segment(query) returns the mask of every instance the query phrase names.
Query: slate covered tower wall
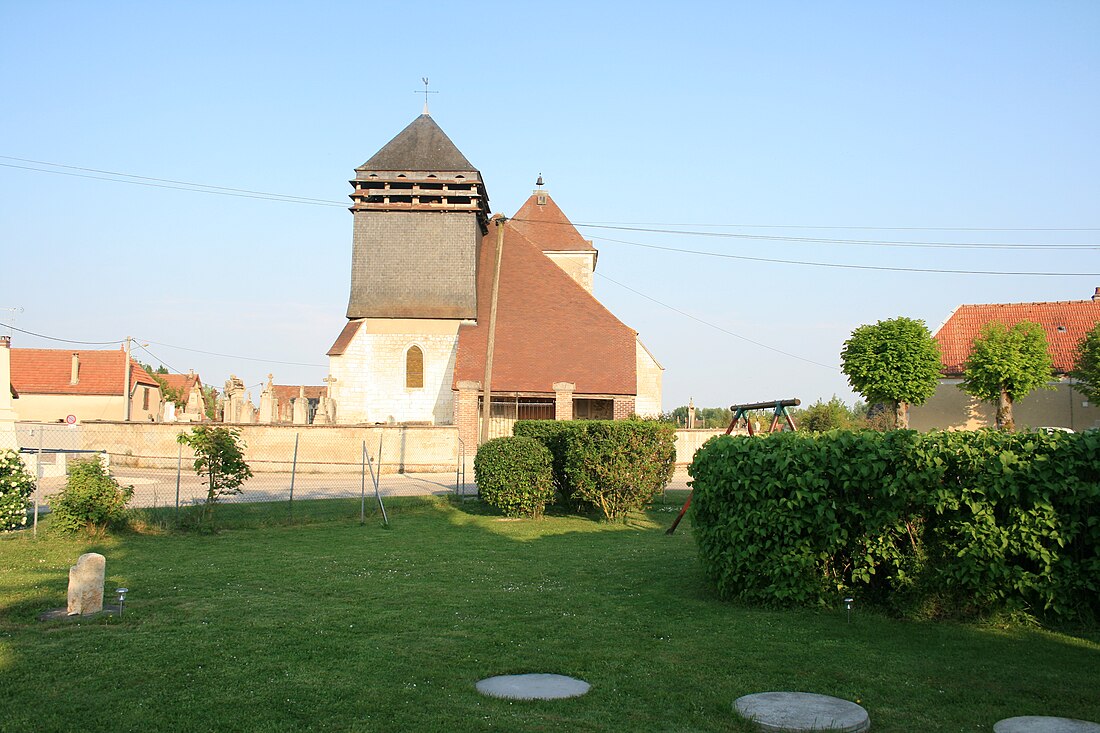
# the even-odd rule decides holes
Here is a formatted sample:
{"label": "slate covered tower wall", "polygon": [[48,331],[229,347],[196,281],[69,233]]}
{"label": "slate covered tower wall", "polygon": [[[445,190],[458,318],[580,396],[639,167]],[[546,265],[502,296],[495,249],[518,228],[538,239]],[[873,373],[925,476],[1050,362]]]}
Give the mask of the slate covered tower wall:
{"label": "slate covered tower wall", "polygon": [[477,310],[477,279],[478,245],[488,226],[488,198],[480,174],[426,113],[415,120],[355,172],[351,208],[354,218],[351,287],[347,318],[476,319]]}

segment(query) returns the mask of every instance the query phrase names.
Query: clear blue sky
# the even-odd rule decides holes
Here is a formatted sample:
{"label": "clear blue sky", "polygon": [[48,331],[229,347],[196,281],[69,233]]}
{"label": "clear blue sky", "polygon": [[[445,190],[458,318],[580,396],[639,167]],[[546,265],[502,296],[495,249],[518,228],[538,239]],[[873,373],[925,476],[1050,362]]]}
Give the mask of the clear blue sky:
{"label": "clear blue sky", "polygon": [[[595,294],[641,337],[665,367],[664,409],[693,400],[704,407],[775,398],[852,398],[838,364],[843,340],[860,324],[901,315],[922,319],[933,329],[960,303],[1085,299],[1100,285],[1100,276],[963,275],[826,268],[712,257],[638,247],[637,243],[747,257],[927,269],[1100,273],[1100,2],[599,3],[72,3],[0,1],[0,215],[1,307],[18,307],[15,326],[52,337],[114,342],[130,334],[151,344],[138,358],[199,373],[218,388],[232,371],[254,386],[272,371],[278,383],[321,383],[328,349],[343,325],[350,278],[351,216],[345,209],[214,195],[26,170],[11,165],[79,173],[11,158],[344,202],[354,170],[422,111],[421,76],[432,80],[432,116],[485,177],[493,212],[515,213],[541,171],[554,198],[574,222],[819,239],[1048,245],[1035,250],[931,248],[676,235],[580,227],[600,251]],[[178,347],[316,366],[296,366],[206,355]],[[14,346],[68,347],[15,332]],[[682,311],[659,306],[616,282]],[[1053,249],[1058,244],[1093,244],[1092,248]]]}

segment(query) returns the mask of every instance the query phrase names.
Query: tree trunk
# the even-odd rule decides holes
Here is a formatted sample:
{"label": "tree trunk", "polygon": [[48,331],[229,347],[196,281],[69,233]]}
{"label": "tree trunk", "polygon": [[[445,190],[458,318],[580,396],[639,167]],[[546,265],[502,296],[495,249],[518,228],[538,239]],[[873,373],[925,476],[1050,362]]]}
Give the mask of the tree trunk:
{"label": "tree trunk", "polygon": [[908,403],[904,401],[897,401],[895,409],[895,429],[908,429],[909,423]]}
{"label": "tree trunk", "polygon": [[1013,403],[1006,390],[1002,388],[999,395],[996,413],[996,425],[997,429],[1005,430],[1010,432],[1014,432],[1015,428],[1013,416]]}

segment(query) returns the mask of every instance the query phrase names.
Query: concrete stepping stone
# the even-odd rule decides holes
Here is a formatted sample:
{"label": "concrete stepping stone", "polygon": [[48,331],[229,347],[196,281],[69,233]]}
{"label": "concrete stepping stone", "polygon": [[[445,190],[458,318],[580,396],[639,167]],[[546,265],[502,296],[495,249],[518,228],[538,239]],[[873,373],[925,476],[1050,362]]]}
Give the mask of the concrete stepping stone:
{"label": "concrete stepping stone", "polygon": [[549,700],[571,698],[583,695],[589,691],[590,684],[582,680],[558,674],[533,673],[527,674],[494,676],[477,682],[476,687],[481,694],[492,697],[519,700]]}
{"label": "concrete stepping stone", "polygon": [[818,694],[795,692],[766,692],[747,695],[739,698],[734,703],[734,708],[743,717],[755,723],[759,730],[780,733],[793,733],[833,731],[844,733],[861,733],[870,729],[870,721],[867,711],[858,704],[842,699]]}
{"label": "concrete stepping stone", "polygon": [[1100,733],[1100,724],[1086,721],[1057,717],[1039,716],[1019,716],[998,721],[993,728],[994,733]]}

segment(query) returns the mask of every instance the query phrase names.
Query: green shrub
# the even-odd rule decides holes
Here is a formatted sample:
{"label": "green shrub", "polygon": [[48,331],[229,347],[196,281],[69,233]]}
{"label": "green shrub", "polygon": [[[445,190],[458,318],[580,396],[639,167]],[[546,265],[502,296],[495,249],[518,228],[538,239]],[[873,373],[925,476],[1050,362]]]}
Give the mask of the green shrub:
{"label": "green shrub", "polygon": [[652,421],[625,420],[615,421],[518,421],[514,429],[515,434],[538,438],[554,453],[555,477],[566,501],[583,508],[597,508],[608,520],[615,520],[643,507],[665,488],[671,478],[675,462],[675,426]]}
{"label": "green shrub", "polygon": [[68,466],[66,488],[59,494],[50,498],[49,502],[53,516],[53,526],[64,532],[75,532],[83,529],[92,530],[120,527],[126,523],[126,506],[133,494],[133,486],[122,486],[109,474],[99,457],[93,459],[72,461]]}
{"label": "green shrub", "polygon": [[0,531],[16,529],[26,525],[27,519],[27,510],[31,504],[30,499],[35,483],[34,479],[26,469],[18,453],[10,449],[4,449],[0,454]]}
{"label": "green shrub", "polygon": [[899,613],[962,616],[1003,612],[1088,621],[1100,614],[1100,434],[1004,434],[993,431],[919,434],[911,431],[831,431],[817,436],[785,433],[764,437],[720,437],[711,440],[697,453],[690,472],[694,480],[693,523],[704,571],[722,597],[771,604],[827,604],[853,593]]}
{"label": "green shrub", "polygon": [[505,437],[491,440],[480,446],[475,458],[475,477],[481,497],[489,504],[501,510],[507,516],[541,517],[546,506],[554,499],[552,458],[549,450],[537,440],[525,437]]}

